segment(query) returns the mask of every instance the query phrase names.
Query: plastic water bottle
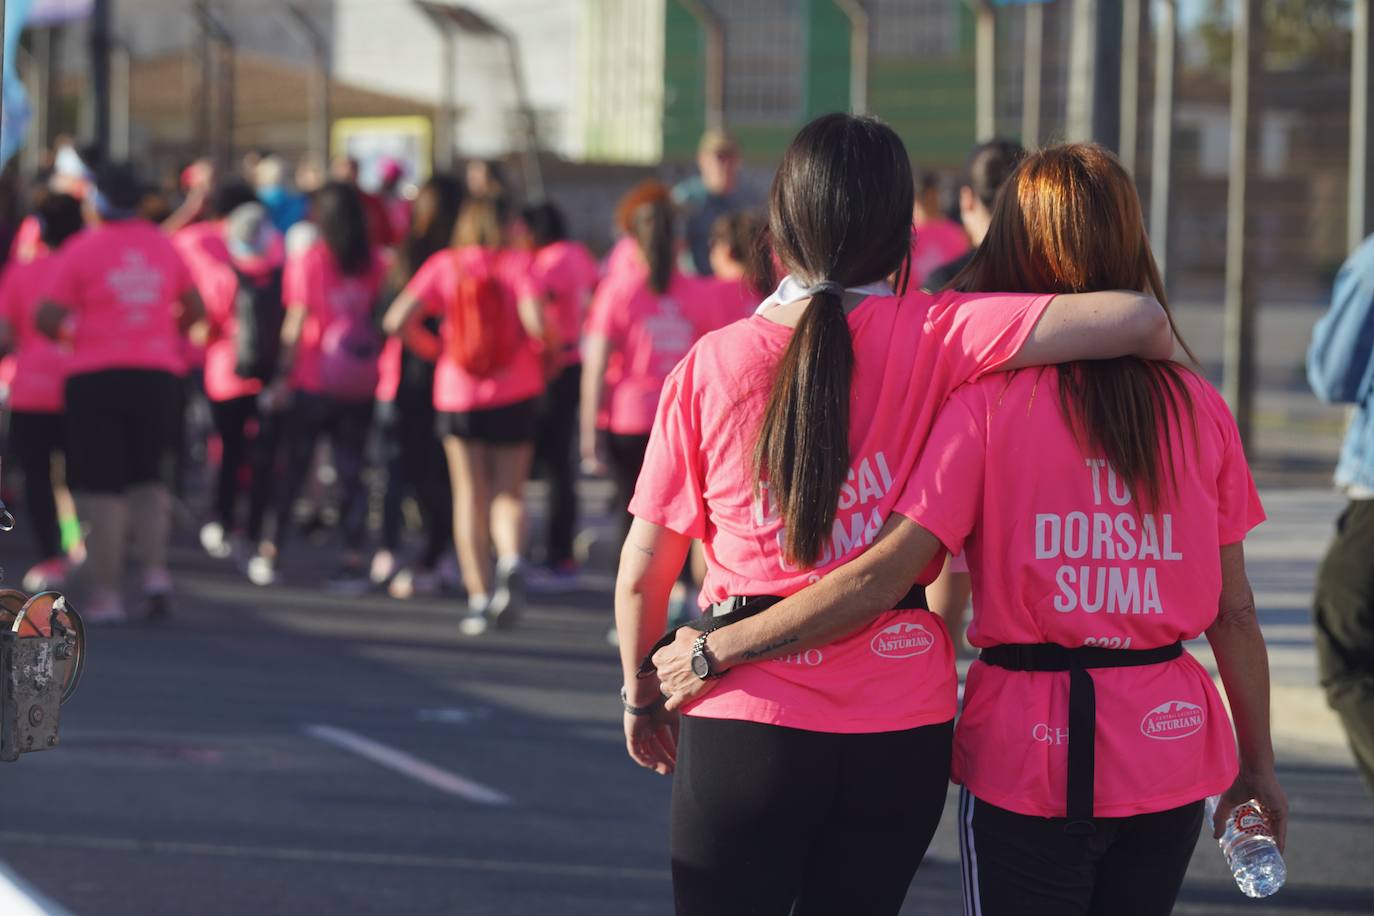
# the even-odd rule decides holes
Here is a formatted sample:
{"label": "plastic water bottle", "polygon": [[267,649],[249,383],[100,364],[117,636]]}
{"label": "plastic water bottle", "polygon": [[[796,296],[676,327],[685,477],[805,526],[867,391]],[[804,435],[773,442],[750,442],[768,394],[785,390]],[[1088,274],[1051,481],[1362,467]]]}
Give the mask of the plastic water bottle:
{"label": "plastic water bottle", "polygon": [[[1286,867],[1267,820],[1254,799],[1235,807],[1228,815],[1225,829],[1218,842],[1238,886],[1245,895],[1252,898],[1262,898],[1274,894],[1284,885],[1286,878]],[[1211,830],[1220,797],[1212,796],[1206,800],[1206,827]]]}

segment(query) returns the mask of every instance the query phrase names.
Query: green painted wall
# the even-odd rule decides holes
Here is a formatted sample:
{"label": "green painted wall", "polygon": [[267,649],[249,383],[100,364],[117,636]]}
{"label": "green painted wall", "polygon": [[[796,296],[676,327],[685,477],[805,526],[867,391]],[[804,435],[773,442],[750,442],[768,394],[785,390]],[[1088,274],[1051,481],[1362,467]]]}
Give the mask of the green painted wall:
{"label": "green painted wall", "polygon": [[[961,2],[960,54],[936,59],[874,58],[870,66],[869,108],[899,131],[915,164],[928,167],[956,167],[962,164],[974,140],[974,102],[973,17]],[[803,116],[795,125],[755,125],[733,122],[728,125],[737,136],[750,162],[775,162],[803,121],[827,112],[849,110],[850,30],[848,20],[832,0],[807,0],[803,5],[807,66],[803,68]],[[682,161],[691,159],[704,124],[704,36],[691,15],[678,0],[668,0],[665,19],[665,96],[663,138],[664,159]]]}
{"label": "green painted wall", "polygon": [[663,116],[663,156],[667,161],[693,158],[705,122],[705,38],[693,16],[676,0],[667,0],[665,11],[664,97]]}

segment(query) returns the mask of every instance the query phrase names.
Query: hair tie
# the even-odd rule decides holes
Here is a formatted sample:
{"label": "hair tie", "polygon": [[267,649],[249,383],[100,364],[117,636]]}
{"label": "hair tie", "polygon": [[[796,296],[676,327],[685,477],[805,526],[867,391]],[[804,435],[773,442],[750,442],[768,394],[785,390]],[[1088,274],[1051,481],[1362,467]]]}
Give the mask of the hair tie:
{"label": "hair tie", "polygon": [[815,284],[808,287],[804,290],[804,294],[809,297],[825,294],[831,294],[841,298],[845,291],[845,287],[841,283],[831,280],[827,280]]}

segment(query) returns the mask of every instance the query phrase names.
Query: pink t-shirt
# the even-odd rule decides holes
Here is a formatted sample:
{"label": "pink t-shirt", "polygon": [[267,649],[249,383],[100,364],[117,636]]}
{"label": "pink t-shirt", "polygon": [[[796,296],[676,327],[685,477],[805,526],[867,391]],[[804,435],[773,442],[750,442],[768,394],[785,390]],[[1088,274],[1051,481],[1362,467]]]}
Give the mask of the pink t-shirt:
{"label": "pink t-shirt", "polygon": [[547,303],[547,312],[558,332],[558,337],[563,356],[560,367],[581,364],[580,346],[582,327],[587,304],[599,278],[599,266],[584,246],[577,242],[561,241],[544,247],[535,254],[531,266],[531,272],[535,282],[544,290]]}
{"label": "pink t-shirt", "polygon": [[913,243],[911,255],[911,281],[917,285],[922,285],[930,273],[968,251],[971,246],[966,232],[960,224],[948,219],[941,218],[924,223],[918,227],[913,227]]}
{"label": "pink t-shirt", "polygon": [[507,295],[509,309],[516,310],[521,297],[538,296],[538,287],[531,278],[528,258],[516,252],[468,247],[441,251],[430,257],[406,286],[406,291],[421,302],[426,314],[440,316],[441,353],[436,365],[434,404],[437,410],[445,412],[467,412],[511,405],[540,395],[544,388],[544,377],[539,352],[540,343],[527,338],[502,369],[489,376],[476,376],[464,370],[451,356],[449,342],[453,329],[449,316],[454,307],[460,278],[465,271],[484,271],[494,277]]}
{"label": "pink t-shirt", "polygon": [[[790,595],[861,553],[882,528],[915,464],[942,401],[962,383],[1001,366],[1021,348],[1052,297],[913,293],[902,297],[869,297],[847,315],[855,353],[850,424],[851,475],[840,495],[838,513],[819,564],[808,570],[785,563],[780,547],[782,522],[764,484],[755,500],[752,458],[776,366],[793,331],[758,315],[706,336],[668,378],[630,512],[640,518],[703,541],[708,569],[701,597],[705,605],[733,596]],[[940,620],[927,610],[885,612],[862,631],[832,644],[778,660],[738,667],[710,694],[686,709],[690,715],[752,721],[825,732],[852,733],[905,729],[952,719],[957,706],[953,648]],[[923,584],[934,580],[943,561],[942,556],[918,577]]]}
{"label": "pink t-shirt", "polygon": [[65,347],[38,332],[34,320],[52,265],[52,257],[44,254],[29,262],[11,264],[5,271],[0,286],[0,317],[8,321],[14,335],[12,376],[10,382],[10,408],[17,412],[50,413],[62,412],[64,405],[64,387],[67,374],[68,353]]}
{"label": "pink t-shirt", "polygon": [[[1104,461],[1079,443],[1060,410],[1056,369],[982,380],[955,393],[942,412],[897,510],[936,534],[950,550],[966,549],[976,601],[968,638],[974,646],[1035,643],[1144,649],[1198,637],[1216,618],[1221,586],[1219,546],[1240,541],[1264,516],[1233,421],[1223,401],[1204,379],[1183,370],[1196,421],[1171,422],[1167,453],[1178,473],[1175,493],[1166,488],[1160,507],[1144,510]],[[1225,790],[1237,772],[1235,744],[1228,715],[1208,673],[1187,653],[1175,661],[1150,666],[1093,670],[1097,711],[1095,815],[1114,817],[1167,810]],[[963,712],[955,735],[954,778],[981,799],[1021,814],[1050,817],[1065,814],[1069,675],[1065,672],[1015,672],[976,661],[968,674]]]}
{"label": "pink t-shirt", "polygon": [[318,394],[322,389],[320,361],[324,333],[331,323],[353,316],[370,314],[376,306],[379,293],[386,271],[386,261],[380,252],[374,252],[373,263],[367,271],[356,275],[345,275],[324,241],[317,241],[301,253],[287,258],[283,280],[283,298],[288,307],[305,306],[306,314],[289,382],[294,389]]}
{"label": "pink t-shirt", "polygon": [[613,371],[606,374],[606,430],[619,435],[647,435],[652,428],[665,378],[704,334],[726,325],[733,315],[728,292],[714,279],[685,276],[675,271],[664,294],[654,293],[644,276],[608,278],[594,296],[587,321],[587,335],[605,338],[618,358]]}
{"label": "pink t-shirt", "polygon": [[68,309],[75,322],[69,371],[73,375],[112,369],[149,369],[180,373],[185,369],[182,347],[183,336],[177,328],[178,300],[193,287],[189,272],[170,242],[156,226],[140,219],[108,223],[84,231],[67,241],[53,260],[45,297]]}
{"label": "pink t-shirt", "polygon": [[[209,344],[206,349],[204,384],[207,397],[212,401],[220,402],[258,394],[263,389],[260,380],[242,378],[236,372],[238,326],[236,308],[240,280],[233,268],[227,264],[207,264],[201,268],[197,282],[204,302],[211,331]],[[263,283],[270,272],[280,266],[280,261],[262,260],[250,265],[241,265],[240,269],[251,282]]]}
{"label": "pink t-shirt", "polygon": [[29,215],[22,220],[12,242],[10,252],[10,263],[27,263],[49,254],[47,247],[42,240],[42,228],[37,216]]}
{"label": "pink t-shirt", "polygon": [[[215,273],[219,266],[229,263],[230,255],[224,236],[224,224],[222,220],[207,220],[191,224],[172,234],[171,241],[185,264],[202,299],[206,296],[205,280],[207,273]],[[205,348],[185,339],[182,348],[183,356],[188,367],[204,367],[207,357]]]}

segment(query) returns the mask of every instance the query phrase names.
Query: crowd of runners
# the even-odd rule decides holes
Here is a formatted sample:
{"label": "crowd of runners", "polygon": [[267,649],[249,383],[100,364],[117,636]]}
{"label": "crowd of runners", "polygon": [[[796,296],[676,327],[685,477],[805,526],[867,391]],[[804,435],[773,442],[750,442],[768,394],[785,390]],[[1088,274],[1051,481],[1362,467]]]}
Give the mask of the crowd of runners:
{"label": "crowd of runners", "polygon": [[[1244,570],[1243,537],[1264,518],[1232,418],[1175,332],[1130,177],[1102,147],[1075,144],[1030,153],[1000,141],[974,149],[949,214],[933,181],[917,179],[900,138],[876,119],[831,114],[806,125],[784,155],[765,202],[739,190],[740,150],[728,134],[708,132],[698,152],[699,177],[676,187],[645,180],[618,203],[615,244],[599,258],[573,237],[556,202],[518,202],[497,166],[476,161],[460,176],[432,175],[411,194],[396,163],[366,192],[351,161],[289,182],[281,159],[257,155],[233,175],[197,162],[184,171],[175,201],[149,194],[133,168],[64,147],[15,237],[0,289],[11,451],[25,478],[24,510],[43,559],[25,577],[30,589],[84,580],[82,610],[92,623],[119,623],[135,590],[149,616],[172,613],[168,533],[198,447],[214,468],[199,543],[262,587],[291,574],[291,542],[326,509],[337,519],[338,565],[322,587],[403,598],[440,592],[447,568],[464,598],[454,625],[471,637],[516,619],[534,562],[555,576],[573,573],[579,475],[611,478],[624,542],[614,600],[627,748],[636,763],[674,777],[671,856],[679,914],[887,914],[899,910],[940,818],[950,775],[964,787],[958,816],[969,914],[1165,914],[1172,908],[1202,824],[1204,797],[1260,801],[1281,844],[1287,812],[1269,737],[1267,660]],[[537,461],[549,487],[541,529],[527,530],[525,487]],[[1182,644],[1205,633],[1215,653],[1230,705]],[[955,656],[980,649],[957,724]],[[131,557],[143,577],[127,589],[121,577]],[[198,438],[195,406],[204,402],[211,422]]]}

